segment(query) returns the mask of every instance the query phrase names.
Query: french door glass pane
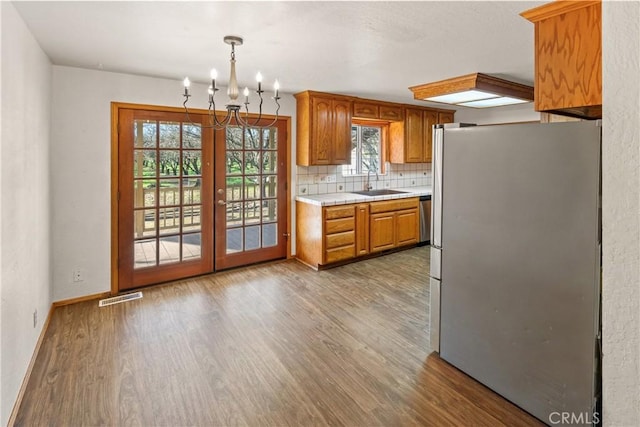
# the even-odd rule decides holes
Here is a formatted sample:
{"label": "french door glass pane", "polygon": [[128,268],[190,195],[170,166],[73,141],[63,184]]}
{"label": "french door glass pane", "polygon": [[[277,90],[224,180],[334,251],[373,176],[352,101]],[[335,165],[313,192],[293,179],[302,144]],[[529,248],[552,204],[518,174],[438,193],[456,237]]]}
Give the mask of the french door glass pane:
{"label": "french door glass pane", "polygon": [[149,177],[151,178],[155,177],[156,173],[156,150],[134,150],[133,173],[134,177],[137,178]]}
{"label": "french door glass pane", "polygon": [[133,152],[134,192],[134,240],[134,269],[200,258],[202,253],[201,241],[202,183],[202,125],[172,121],[134,120],[134,148]]}
{"label": "french door glass pane", "polygon": [[156,235],[156,211],[153,209],[147,209],[143,210],[134,210],[134,237],[136,238],[147,237]]}
{"label": "french door glass pane", "polygon": [[201,257],[201,233],[195,233],[193,234],[183,234],[182,252],[183,260],[197,259]]}
{"label": "french door glass pane", "polygon": [[159,148],[180,148],[180,123],[172,122],[160,122],[159,127],[160,134],[159,141]]}
{"label": "french door glass pane", "polygon": [[159,206],[171,206],[180,204],[180,179],[159,179],[159,197]]}
{"label": "french door glass pane", "polygon": [[192,178],[190,179],[183,180],[183,204],[187,205],[194,204],[200,204],[201,200],[201,193],[202,179],[200,178],[194,179]]}
{"label": "french door glass pane", "polygon": [[170,208],[163,208],[159,209],[159,215],[158,220],[160,232],[161,235],[180,233],[180,212],[182,210],[178,207],[172,207]]}
{"label": "french door glass pane", "polygon": [[243,230],[244,229],[240,228],[227,229],[227,237],[226,241],[227,245],[227,253],[232,253],[239,252],[243,250]]}
{"label": "french door glass pane", "polygon": [[262,241],[263,247],[271,247],[277,245],[277,223],[270,224],[264,224],[262,231]]}
{"label": "french door glass pane", "polygon": [[201,231],[201,224],[200,209],[199,205],[194,207],[184,207],[183,212],[182,231],[186,232]]}
{"label": "french door glass pane", "polygon": [[159,177],[176,177],[180,175],[180,150],[161,150],[159,153]]}
{"label": "french door glass pane", "polygon": [[201,155],[201,151],[194,151],[190,150],[188,151],[183,151],[182,168],[183,166],[183,176],[197,176],[201,175],[202,162]]}
{"label": "french door glass pane", "polygon": [[244,193],[244,199],[258,199],[261,197],[261,193],[260,188],[261,188],[260,181],[260,177],[252,176],[245,178]]}
{"label": "french door glass pane", "polygon": [[183,134],[182,143],[183,148],[188,149],[201,149],[201,139],[202,141],[201,126],[198,124],[193,124],[183,123]]}
{"label": "french door glass pane", "polygon": [[263,209],[262,218],[263,222],[270,222],[277,221],[277,202],[276,198],[271,200],[265,200],[263,203]]}
{"label": "french door glass pane", "polygon": [[155,121],[137,120],[134,126],[134,148],[153,148],[157,146],[157,130]]}
{"label": "french door glass pane", "polygon": [[156,205],[156,190],[155,186],[150,186],[143,180],[137,179],[139,180],[134,180],[134,208],[153,207]]}
{"label": "french door glass pane", "polygon": [[159,240],[160,244],[159,251],[159,264],[163,264],[172,263],[176,262],[180,260],[180,236],[169,236],[167,237],[161,237]]}
{"label": "french door glass pane", "polygon": [[134,268],[141,268],[155,266],[156,264],[156,239],[149,239],[145,240],[134,241]]}
{"label": "french door glass pane", "polygon": [[257,249],[261,247],[261,228],[258,224],[258,226],[251,226],[245,228],[245,250],[252,250]]}

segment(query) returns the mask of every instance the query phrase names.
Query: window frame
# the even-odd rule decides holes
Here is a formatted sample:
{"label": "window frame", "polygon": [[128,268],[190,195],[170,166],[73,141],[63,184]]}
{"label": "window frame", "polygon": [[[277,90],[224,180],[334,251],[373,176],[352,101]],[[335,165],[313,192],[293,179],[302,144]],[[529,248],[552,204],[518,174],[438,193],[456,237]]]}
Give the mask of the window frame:
{"label": "window frame", "polygon": [[[380,129],[380,145],[379,162],[380,166],[377,175],[386,175],[387,166],[386,165],[388,156],[387,155],[387,141],[388,137],[389,123],[385,121],[365,120],[353,119],[351,125],[352,130],[354,126],[363,127],[375,127]],[[352,174],[344,172],[351,167],[351,163],[343,165],[341,172],[343,177],[351,177],[366,176],[369,174],[362,172],[362,160],[359,152],[358,157],[358,168],[360,172]]]}

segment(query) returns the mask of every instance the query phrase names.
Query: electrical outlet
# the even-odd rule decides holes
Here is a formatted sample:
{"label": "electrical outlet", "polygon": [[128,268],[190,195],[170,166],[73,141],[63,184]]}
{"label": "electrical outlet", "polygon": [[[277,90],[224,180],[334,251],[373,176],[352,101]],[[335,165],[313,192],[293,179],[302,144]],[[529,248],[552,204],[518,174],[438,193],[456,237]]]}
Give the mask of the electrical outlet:
{"label": "electrical outlet", "polygon": [[37,310],[38,309],[34,310],[33,315],[33,327],[36,328],[37,324]]}
{"label": "electrical outlet", "polygon": [[326,176],[326,182],[328,183],[332,183],[336,182],[336,176],[335,174],[331,174]]}
{"label": "electrical outlet", "polygon": [[79,282],[84,281],[84,276],[83,272],[79,269],[77,269],[73,271],[73,282]]}

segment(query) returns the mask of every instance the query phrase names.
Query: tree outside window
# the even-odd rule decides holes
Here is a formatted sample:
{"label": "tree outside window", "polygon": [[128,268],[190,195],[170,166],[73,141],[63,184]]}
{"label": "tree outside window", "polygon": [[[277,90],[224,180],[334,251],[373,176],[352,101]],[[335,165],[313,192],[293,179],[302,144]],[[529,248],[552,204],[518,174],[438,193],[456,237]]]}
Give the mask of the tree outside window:
{"label": "tree outside window", "polygon": [[342,172],[343,176],[358,175],[379,174],[383,172],[381,168],[382,160],[381,154],[382,148],[381,139],[382,129],[378,126],[370,126],[353,124],[351,134],[352,138],[351,161],[349,165],[342,165]]}

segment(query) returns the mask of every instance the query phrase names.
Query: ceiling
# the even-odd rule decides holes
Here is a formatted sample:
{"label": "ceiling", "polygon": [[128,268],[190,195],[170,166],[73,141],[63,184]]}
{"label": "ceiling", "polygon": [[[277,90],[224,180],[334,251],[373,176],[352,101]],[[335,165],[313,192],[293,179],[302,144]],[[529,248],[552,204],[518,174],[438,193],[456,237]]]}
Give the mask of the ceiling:
{"label": "ceiling", "polygon": [[416,102],[407,87],[475,72],[480,72],[532,85],[534,63],[533,26],[518,13],[546,2],[514,1],[457,1],[300,2],[264,1],[155,2],[151,1],[65,2],[45,1],[13,3],[53,64],[182,80],[187,75],[194,82],[207,83],[211,67],[218,68],[220,85],[225,86],[228,80],[230,47],[223,42],[224,35],[240,35],[245,44],[236,48],[238,81],[241,86],[255,86],[254,76],[258,70],[265,76],[266,88],[270,89],[275,78],[279,79],[283,91],[293,93],[309,89],[400,102]]}

